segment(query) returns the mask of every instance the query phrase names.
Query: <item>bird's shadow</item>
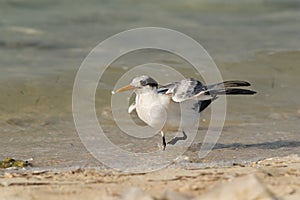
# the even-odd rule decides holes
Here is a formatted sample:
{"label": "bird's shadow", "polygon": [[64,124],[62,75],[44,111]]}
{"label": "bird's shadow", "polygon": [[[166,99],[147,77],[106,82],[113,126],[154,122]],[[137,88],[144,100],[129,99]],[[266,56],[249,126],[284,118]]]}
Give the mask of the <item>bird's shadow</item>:
{"label": "bird's shadow", "polygon": [[175,145],[178,141],[182,140],[186,140],[187,138],[187,136],[185,132],[183,131],[182,130],[183,136],[177,137],[177,136],[172,139],[168,142],[166,143],[168,144]]}
{"label": "bird's shadow", "polygon": [[234,148],[251,148],[270,149],[278,149],[284,147],[289,147],[291,148],[300,147],[300,141],[284,140],[277,140],[279,141],[267,142],[258,143],[250,144],[235,143],[229,144],[223,144],[217,143],[214,148],[215,149]]}
{"label": "bird's shadow", "polygon": [[[300,147],[300,141],[284,140],[279,140],[277,141],[267,142],[257,143],[251,144],[237,143],[226,144],[218,143],[214,145],[213,150],[224,149],[229,149],[246,148],[250,148],[269,149],[278,149],[286,147],[291,148],[295,148]],[[193,149],[195,150],[201,148],[202,144],[203,143],[194,143],[189,149],[193,151]]]}

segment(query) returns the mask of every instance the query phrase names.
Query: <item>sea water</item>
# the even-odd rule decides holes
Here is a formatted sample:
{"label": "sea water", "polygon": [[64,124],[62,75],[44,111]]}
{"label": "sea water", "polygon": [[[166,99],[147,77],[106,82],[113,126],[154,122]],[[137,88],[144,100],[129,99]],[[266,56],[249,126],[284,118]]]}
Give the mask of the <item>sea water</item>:
{"label": "sea water", "polygon": [[[199,131],[192,144],[184,154],[191,163],[230,163],[238,161],[246,162],[268,157],[300,153],[300,137],[299,133],[300,107],[299,79],[300,71],[300,0],[280,1],[275,0],[235,1],[208,1],[204,0],[176,1],[172,0],[141,2],[130,0],[115,1],[51,0],[0,0],[0,158],[13,157],[20,159],[33,159],[33,166],[51,168],[102,166],[84,147],[75,128],[72,113],[72,92],[75,76],[83,60],[97,44],[115,34],[129,29],[150,26],[170,28],[181,32],[193,38],[205,48],[217,65],[224,80],[237,79],[250,81],[257,94],[253,96],[236,96],[227,98],[227,108],[225,125],[218,141],[211,152],[204,158],[200,159],[197,155],[210,122],[210,108],[201,115]],[[98,120],[108,138],[116,145],[125,150],[138,153],[156,150],[161,141],[160,136],[139,140],[122,133],[115,123],[111,114],[111,93],[118,78],[138,64],[153,62],[168,65],[187,77],[202,78],[185,60],[166,52],[155,50],[141,50],[119,58],[105,71],[105,76],[101,78],[96,95],[96,109]],[[175,135],[169,134],[166,140],[170,140]],[[182,148],[179,144],[170,148]],[[131,117],[136,120],[134,113]]]}

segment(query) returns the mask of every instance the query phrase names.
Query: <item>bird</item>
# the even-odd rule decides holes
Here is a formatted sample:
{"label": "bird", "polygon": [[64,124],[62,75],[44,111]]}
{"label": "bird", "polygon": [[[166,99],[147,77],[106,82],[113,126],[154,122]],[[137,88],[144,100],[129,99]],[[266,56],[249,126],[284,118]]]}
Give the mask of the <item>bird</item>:
{"label": "bird", "polygon": [[[185,103],[190,103],[192,106],[185,108],[196,114],[200,113],[208,107],[213,101],[217,99],[219,95],[252,95],[256,93],[255,91],[241,88],[239,87],[247,87],[251,85],[248,81],[232,80],[209,85],[205,85],[200,81],[194,78],[186,78],[180,81],[173,82],[163,85],[159,85],[157,81],[146,75],[142,75],[132,79],[131,83],[112,92],[112,94],[133,90],[135,94],[135,101],[129,106],[128,111],[129,114],[135,110],[136,110],[137,116],[149,126],[160,130],[162,141],[162,150],[165,150],[166,146],[165,132],[179,128],[180,126],[181,115],[180,104]],[[183,129],[182,131],[185,137],[186,135]]]}

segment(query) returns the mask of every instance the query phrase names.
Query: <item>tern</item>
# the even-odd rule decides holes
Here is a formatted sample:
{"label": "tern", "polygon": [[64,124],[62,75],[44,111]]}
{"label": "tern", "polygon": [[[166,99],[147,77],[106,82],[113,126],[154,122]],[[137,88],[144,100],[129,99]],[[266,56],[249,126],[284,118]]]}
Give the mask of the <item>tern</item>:
{"label": "tern", "polygon": [[[234,80],[208,85],[203,85],[200,81],[193,78],[188,78],[177,82],[173,82],[165,85],[159,86],[158,82],[146,75],[142,75],[133,79],[130,84],[112,92],[112,94],[133,90],[136,95],[135,101],[128,109],[128,114],[135,110],[136,110],[138,117],[148,125],[154,128],[159,129],[162,137],[162,149],[165,150],[166,146],[165,132],[171,129],[179,128],[179,121],[181,120],[180,103],[191,102],[192,106],[190,108],[194,113],[199,113],[206,109],[213,101],[217,99],[218,95],[252,95],[257,92],[251,90],[240,88],[238,87],[246,87],[250,86],[250,83],[246,81]],[[184,136],[186,136],[184,130],[182,130]]]}

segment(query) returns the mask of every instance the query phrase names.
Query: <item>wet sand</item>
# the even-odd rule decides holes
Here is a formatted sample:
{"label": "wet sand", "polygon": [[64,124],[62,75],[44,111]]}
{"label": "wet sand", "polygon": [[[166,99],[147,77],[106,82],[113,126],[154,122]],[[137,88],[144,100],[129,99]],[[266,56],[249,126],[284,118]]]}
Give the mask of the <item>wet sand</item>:
{"label": "wet sand", "polygon": [[141,174],[123,174],[119,172],[108,170],[102,172],[92,169],[79,169],[67,171],[41,171],[31,172],[27,171],[11,172],[5,171],[0,177],[0,195],[1,199],[78,199],[187,199],[221,199],[232,198],[230,195],[240,199],[252,199],[256,198],[263,199],[299,199],[300,195],[300,157],[296,155],[292,155],[285,157],[279,157],[267,159],[245,165],[238,163],[228,167],[217,167],[201,169],[188,169],[177,167],[171,167],[161,170],[149,173]]}

